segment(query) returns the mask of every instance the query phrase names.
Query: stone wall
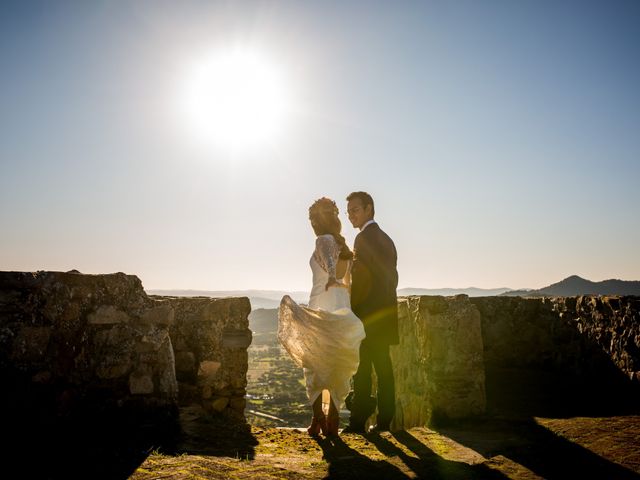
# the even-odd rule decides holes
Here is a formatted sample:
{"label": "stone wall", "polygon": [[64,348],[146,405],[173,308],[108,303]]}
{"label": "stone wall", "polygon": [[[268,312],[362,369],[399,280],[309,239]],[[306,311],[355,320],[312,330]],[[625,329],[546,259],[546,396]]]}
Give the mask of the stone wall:
{"label": "stone wall", "polygon": [[84,409],[103,411],[113,408],[128,407],[150,411],[175,412],[177,385],[174,368],[174,359],[168,327],[173,318],[173,310],[158,304],[147,297],[138,278],[120,273],[105,275],[85,275],[77,273],[47,272],[28,273],[20,272],[0,272],[0,366],[5,392],[3,403],[18,407],[32,404],[33,408],[56,415],[67,415]]}
{"label": "stone wall", "polygon": [[636,297],[605,297],[591,296],[555,298],[488,297],[470,298],[463,295],[455,297],[428,296],[400,298],[398,303],[401,344],[391,348],[396,380],[397,409],[393,427],[400,428],[433,423],[439,420],[469,417],[487,412],[496,415],[540,415],[611,414],[638,410],[640,378],[640,299]]}
{"label": "stone wall", "polygon": [[392,428],[398,429],[424,425],[446,419],[458,419],[485,413],[485,384],[480,313],[465,294],[453,297],[429,296],[399,298],[399,319],[400,345],[390,347],[396,382],[396,414]]}
{"label": "stone wall", "polygon": [[[224,299],[146,296],[138,277],[122,274],[86,275],[75,272],[0,272],[0,373],[3,386],[0,408],[5,416],[35,410],[54,416],[120,410],[176,415],[178,405],[197,403],[209,412],[231,420],[244,420],[247,356],[252,332],[248,329],[249,299],[243,298]],[[588,399],[597,405],[616,395],[633,403],[640,380],[640,300],[636,297],[521,298],[517,297],[471,298],[461,295],[454,297],[427,296],[399,298],[400,344],[390,348],[396,379],[397,409],[393,427],[397,429],[432,423],[440,419],[458,419],[485,413],[502,413],[510,407],[504,400],[517,395],[538,409],[563,400],[572,408]],[[612,388],[635,384],[632,394]],[[575,379],[588,390],[575,390]]]}
{"label": "stone wall", "polygon": [[577,298],[559,298],[553,300],[554,309],[563,321],[572,325],[592,348],[596,348],[607,355],[613,365],[636,385],[640,385],[640,298],[627,296],[615,297],[582,296]]}
{"label": "stone wall", "polygon": [[87,275],[76,272],[0,272],[0,378],[5,392],[0,400],[2,412],[8,416],[19,410],[26,415],[37,414],[49,418],[87,414],[96,417],[107,412],[139,418],[158,415],[176,417],[178,404],[199,403],[209,412],[243,421],[247,363],[247,348],[251,341],[247,318],[251,307],[247,298],[222,299],[196,298],[148,297],[137,277],[120,273],[104,275]]}
{"label": "stone wall", "polygon": [[633,382],[640,382],[640,299],[636,297],[614,297],[582,296],[577,297],[543,298],[498,297],[482,297],[469,300],[481,311],[485,362],[487,366],[545,369],[567,372],[586,377],[603,374],[610,366],[614,366]]}
{"label": "stone wall", "polygon": [[487,297],[469,299],[481,311],[488,407],[490,413],[522,413],[535,415],[608,414],[620,409],[629,410],[637,401],[640,364],[640,320],[638,310],[640,299],[633,297],[611,297],[584,296],[556,298]]}
{"label": "stone wall", "polygon": [[580,334],[573,326],[562,320],[554,309],[552,299],[546,298],[497,297],[478,297],[469,299],[479,310],[481,315],[485,365],[490,367],[501,366],[556,369],[564,365],[569,368],[578,367],[583,356]]}
{"label": "stone wall", "polygon": [[244,416],[248,361],[247,349],[252,342],[252,334],[248,327],[248,316],[252,307],[247,297],[237,298],[216,299],[205,297],[151,297],[175,310],[175,321],[170,330],[175,355],[177,379],[179,383],[180,403],[184,405],[195,402],[200,404],[210,413],[221,414],[228,418],[236,420],[244,420]]}

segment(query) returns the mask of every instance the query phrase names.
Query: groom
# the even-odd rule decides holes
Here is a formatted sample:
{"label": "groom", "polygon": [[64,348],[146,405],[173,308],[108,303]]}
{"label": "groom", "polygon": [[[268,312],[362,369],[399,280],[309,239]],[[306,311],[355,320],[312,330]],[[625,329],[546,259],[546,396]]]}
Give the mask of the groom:
{"label": "groom", "polygon": [[348,217],[354,228],[361,229],[355,240],[351,284],[351,304],[353,312],[362,320],[367,337],[361,342],[359,367],[353,378],[354,388],[349,426],[344,430],[364,434],[365,421],[373,413],[371,404],[372,382],[372,367],[375,368],[378,383],[377,392],[378,413],[377,425],[372,429],[378,431],[388,431],[395,411],[395,394],[394,377],[388,347],[399,343],[396,287],[398,283],[397,264],[397,254],[394,243],[387,234],[383,232],[374,220],[374,203],[372,198],[367,192],[353,192],[347,197],[348,205],[347,209]]}

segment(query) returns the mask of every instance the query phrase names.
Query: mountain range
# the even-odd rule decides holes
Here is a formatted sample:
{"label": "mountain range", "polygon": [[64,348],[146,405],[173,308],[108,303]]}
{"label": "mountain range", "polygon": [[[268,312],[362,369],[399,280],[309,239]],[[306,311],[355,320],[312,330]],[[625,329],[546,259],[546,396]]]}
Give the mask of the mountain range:
{"label": "mountain range", "polygon": [[[611,295],[635,295],[640,296],[640,281],[626,281],[613,279],[595,282],[573,275],[561,281],[539,289],[526,289],[514,290],[506,287],[502,288],[486,289],[472,287],[464,288],[444,288],[436,289],[414,288],[402,288],[397,290],[398,296],[432,295],[451,296],[461,294],[465,294],[470,297],[487,296],[574,296],[588,294]],[[301,291],[295,291],[291,292],[275,290],[232,290],[220,291],[198,290],[148,290],[147,293],[151,295],[174,296],[202,296],[219,298],[232,297],[249,297],[253,310],[278,308],[281,298],[285,295],[291,296],[296,302],[306,304],[309,297],[309,292]]]}
{"label": "mountain range", "polygon": [[576,275],[572,275],[559,282],[555,283],[543,288],[534,290],[525,289],[521,290],[512,290],[502,293],[503,296],[574,296],[591,294],[594,295],[631,295],[640,296],[640,281],[627,281],[616,279],[611,279],[598,282],[594,282],[580,277]]}
{"label": "mountain range", "polygon": [[239,297],[249,297],[252,306],[252,310],[278,308],[280,301],[284,295],[288,295],[298,303],[306,303],[309,298],[309,292],[299,291],[295,291],[291,292],[274,290],[232,290],[220,291],[198,290],[159,290],[146,290],[147,294],[152,295],[186,297],[203,296],[216,298]]}

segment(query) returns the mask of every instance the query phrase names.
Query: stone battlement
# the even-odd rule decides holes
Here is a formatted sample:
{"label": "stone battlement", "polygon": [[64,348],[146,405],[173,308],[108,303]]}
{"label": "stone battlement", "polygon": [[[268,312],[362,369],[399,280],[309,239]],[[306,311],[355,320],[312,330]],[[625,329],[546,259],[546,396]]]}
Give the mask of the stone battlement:
{"label": "stone battlement", "polygon": [[221,299],[153,297],[147,296],[138,277],[123,274],[89,275],[71,272],[0,272],[0,371],[8,393],[2,397],[6,413],[24,408],[55,417],[79,413],[134,412],[136,417],[150,415],[177,416],[178,404],[199,403],[208,411],[214,411],[235,420],[243,419],[247,363],[247,348],[252,340],[247,318],[250,311],[248,298]]}
{"label": "stone battlement", "polygon": [[[176,416],[179,407],[194,404],[229,421],[244,421],[248,346],[253,338],[248,324],[250,305],[248,298],[169,297],[147,296],[138,277],[123,274],[87,275],[74,272],[0,272],[0,372],[9,393],[3,396],[4,412],[30,408],[56,417],[82,412],[125,411]],[[640,299],[633,297],[602,297],[588,296],[573,298],[468,297],[460,295],[452,297],[428,296],[399,298],[400,344],[391,348],[396,379],[397,409],[393,427],[400,429],[428,425],[440,419],[457,419],[504,411],[504,399],[516,393],[533,398],[527,388],[549,393],[537,405],[552,403],[556,387],[558,399],[563,396],[562,386],[595,383],[636,388],[640,382]],[[553,376],[555,387],[546,382]]]}

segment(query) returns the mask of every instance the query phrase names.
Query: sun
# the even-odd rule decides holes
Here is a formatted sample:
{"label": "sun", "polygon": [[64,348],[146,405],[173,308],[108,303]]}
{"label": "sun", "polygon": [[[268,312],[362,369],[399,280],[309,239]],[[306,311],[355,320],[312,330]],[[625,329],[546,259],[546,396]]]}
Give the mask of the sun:
{"label": "sun", "polygon": [[183,105],[186,115],[187,126],[198,142],[234,151],[243,151],[262,147],[278,140],[283,131],[290,104],[282,73],[275,62],[256,50],[235,48],[230,50],[213,52],[197,60],[189,73],[185,84]]}

